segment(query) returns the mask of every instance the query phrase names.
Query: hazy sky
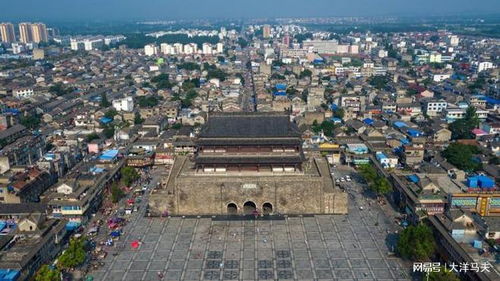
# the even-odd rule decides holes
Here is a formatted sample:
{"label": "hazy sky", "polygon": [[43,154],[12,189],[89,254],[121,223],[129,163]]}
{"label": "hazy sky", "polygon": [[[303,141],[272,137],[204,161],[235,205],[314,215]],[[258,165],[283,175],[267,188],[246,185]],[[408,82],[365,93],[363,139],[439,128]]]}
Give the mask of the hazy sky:
{"label": "hazy sky", "polygon": [[0,0],[3,7],[0,11],[0,20],[91,20],[162,19],[195,18],[208,18],[223,17],[227,18],[250,17],[276,17],[299,16],[309,17],[338,16],[368,16],[391,15],[447,15],[460,13],[473,14],[500,14],[500,0],[22,0]]}

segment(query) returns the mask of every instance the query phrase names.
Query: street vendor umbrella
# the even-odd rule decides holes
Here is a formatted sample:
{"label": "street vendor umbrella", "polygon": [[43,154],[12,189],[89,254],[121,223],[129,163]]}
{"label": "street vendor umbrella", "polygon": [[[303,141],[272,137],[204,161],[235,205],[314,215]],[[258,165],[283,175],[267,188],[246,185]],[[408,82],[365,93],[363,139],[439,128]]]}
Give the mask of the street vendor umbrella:
{"label": "street vendor umbrella", "polygon": [[140,244],[138,240],[133,240],[135,241],[131,242],[131,247],[135,249],[136,249],[138,248]]}

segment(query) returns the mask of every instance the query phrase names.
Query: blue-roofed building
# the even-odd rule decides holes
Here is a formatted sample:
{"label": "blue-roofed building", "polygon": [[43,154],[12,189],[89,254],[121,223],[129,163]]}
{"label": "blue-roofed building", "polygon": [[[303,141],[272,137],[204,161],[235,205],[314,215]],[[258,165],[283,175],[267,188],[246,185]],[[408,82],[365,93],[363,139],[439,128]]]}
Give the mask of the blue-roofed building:
{"label": "blue-roofed building", "polygon": [[0,280],[3,281],[14,281],[19,279],[20,273],[18,270],[8,269],[0,269]]}
{"label": "blue-roofed building", "polygon": [[106,117],[102,117],[98,120],[103,124],[108,124],[112,122],[113,120],[113,119]]}
{"label": "blue-roofed building", "polygon": [[286,90],[287,86],[286,84],[280,83],[279,84],[275,84],[277,85],[275,86],[278,91],[282,91]]}
{"label": "blue-roofed building", "polygon": [[401,138],[400,141],[402,145],[407,145],[411,144],[411,141],[405,138]]}
{"label": "blue-roofed building", "polygon": [[500,99],[495,99],[491,97],[484,97],[484,99],[486,102],[486,103],[495,105],[499,105],[500,103]]}
{"label": "blue-roofed building", "polygon": [[313,60],[313,64],[323,64],[324,62],[323,58],[317,58]]}
{"label": "blue-roofed building", "polygon": [[414,174],[412,175],[408,175],[407,178],[410,182],[414,183],[418,183],[420,181],[420,177],[419,179],[418,175]]}
{"label": "blue-roofed building", "polygon": [[424,135],[424,133],[423,132],[416,129],[414,129],[410,128],[406,130],[407,134],[413,138],[418,137],[420,137]]}
{"label": "blue-roofed building", "polygon": [[338,105],[333,103],[330,105],[330,109],[334,111],[338,109],[339,109]]}
{"label": "blue-roofed building", "polygon": [[356,154],[365,154],[369,152],[369,151],[368,147],[364,144],[360,144],[362,143],[358,144],[348,144],[346,145],[348,152],[350,152]]}
{"label": "blue-roofed building", "polygon": [[98,167],[91,167],[89,171],[94,174],[99,174],[105,171],[105,169]]}
{"label": "blue-roofed building", "polygon": [[117,150],[106,150],[108,151],[104,151],[99,157],[99,161],[108,162],[113,162],[117,159],[119,151]]}
{"label": "blue-roofed building", "polygon": [[376,152],[375,156],[376,156],[377,161],[380,163],[383,168],[395,168],[398,164],[398,157],[397,157],[393,155],[389,156],[382,152]]}
{"label": "blue-roofed building", "polygon": [[374,122],[374,120],[370,118],[365,118],[363,121],[364,123],[368,125],[372,125]]}
{"label": "blue-roofed building", "polygon": [[473,189],[477,188],[488,189],[494,189],[495,187],[495,181],[492,179],[486,176],[482,175],[477,175],[479,176],[475,176],[467,178],[467,185],[468,187]]}
{"label": "blue-roofed building", "polygon": [[342,119],[341,119],[337,117],[332,117],[331,116],[330,121],[336,124],[338,124],[342,123]]}
{"label": "blue-roofed building", "polygon": [[397,121],[393,123],[393,126],[396,128],[400,129],[406,127],[408,127],[406,123],[401,121]]}

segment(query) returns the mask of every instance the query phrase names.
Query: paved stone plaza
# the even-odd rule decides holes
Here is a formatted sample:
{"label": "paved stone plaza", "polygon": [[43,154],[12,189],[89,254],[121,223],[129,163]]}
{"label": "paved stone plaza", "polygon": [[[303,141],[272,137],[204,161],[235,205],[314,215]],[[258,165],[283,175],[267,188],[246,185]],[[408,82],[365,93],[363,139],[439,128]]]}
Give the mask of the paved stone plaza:
{"label": "paved stone plaza", "polygon": [[[386,228],[390,228],[390,221],[381,219],[377,210],[363,211],[353,205],[348,216],[327,215],[304,217],[291,217],[282,220],[234,221],[216,221],[209,218],[139,218],[125,230],[127,234],[118,245],[118,256],[109,255],[103,268],[92,273],[96,280],[159,280],[156,272],[161,271],[165,274],[164,280],[367,280],[410,280],[409,274],[410,268],[403,266],[402,261],[395,257],[387,257]],[[133,250],[128,243],[135,239],[139,239],[144,242],[139,249]],[[374,226],[378,218],[379,224]]]}

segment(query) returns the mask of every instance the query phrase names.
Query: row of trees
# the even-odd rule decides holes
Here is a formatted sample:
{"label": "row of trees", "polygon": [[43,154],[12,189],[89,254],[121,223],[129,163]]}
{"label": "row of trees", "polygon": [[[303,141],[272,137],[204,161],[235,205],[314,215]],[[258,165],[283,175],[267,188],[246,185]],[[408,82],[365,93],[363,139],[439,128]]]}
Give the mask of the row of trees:
{"label": "row of trees", "polygon": [[71,93],[75,90],[74,89],[73,87],[68,87],[64,86],[64,84],[59,82],[49,87],[49,92],[54,94],[58,96],[60,96]]}
{"label": "row of trees", "polygon": [[476,146],[457,143],[452,143],[442,152],[442,156],[447,159],[448,162],[452,164],[458,168],[467,172],[471,172],[479,170],[482,168],[482,163],[479,161],[475,161],[473,158],[474,155],[480,153],[479,149]]}
{"label": "row of trees", "polygon": [[457,120],[450,124],[449,128],[452,133],[452,137],[455,139],[474,139],[475,137],[472,130],[478,127],[480,123],[479,119],[477,115],[475,107],[470,106],[467,110],[465,114],[464,118]]}
{"label": "row of trees", "polygon": [[[433,256],[434,256],[436,248],[436,243],[431,228],[425,224],[421,223],[421,224],[414,226],[413,225],[406,228],[400,233],[396,251],[402,257],[411,261],[422,262],[430,261]],[[456,274],[442,266],[438,272],[433,272],[425,273],[422,280],[437,281],[460,281]]]}
{"label": "row of trees", "polygon": [[326,121],[326,120],[321,123],[318,123],[317,120],[314,120],[312,125],[312,129],[314,133],[319,134],[317,133],[323,132],[324,135],[328,137],[333,137],[334,135],[335,126],[333,122]]}
{"label": "row of trees", "polygon": [[379,195],[388,193],[392,191],[392,187],[388,180],[384,177],[379,175],[373,166],[369,165],[362,165],[359,169],[361,175],[367,183],[370,190],[371,190]]}
{"label": "row of trees", "polygon": [[[120,170],[121,176],[121,181],[122,185],[127,186],[129,186],[134,182],[140,178],[140,175],[135,168],[131,167],[124,167]],[[120,186],[119,182],[114,182],[111,186],[111,198],[113,203],[116,203],[120,201],[125,195],[125,194]]]}
{"label": "row of trees", "polygon": [[77,238],[73,238],[70,240],[68,248],[58,257],[57,262],[57,266],[43,265],[37,272],[35,276],[35,281],[61,281],[61,270],[68,270],[73,269],[83,264],[86,258],[87,251],[86,246],[87,241],[86,237],[82,237]]}

